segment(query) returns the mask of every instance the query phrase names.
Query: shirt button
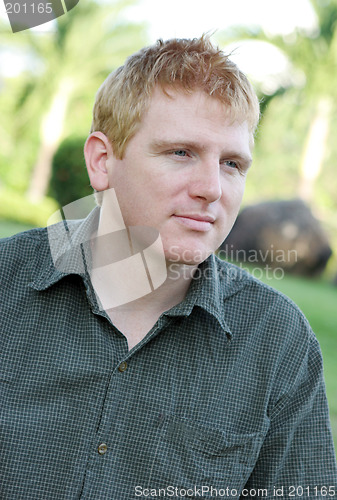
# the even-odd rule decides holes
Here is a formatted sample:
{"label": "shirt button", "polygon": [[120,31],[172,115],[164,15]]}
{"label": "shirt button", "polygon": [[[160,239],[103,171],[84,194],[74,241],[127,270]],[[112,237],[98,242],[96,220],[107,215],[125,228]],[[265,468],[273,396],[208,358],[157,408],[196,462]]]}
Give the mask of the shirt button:
{"label": "shirt button", "polygon": [[107,451],[107,445],[105,443],[101,443],[98,447],[98,452],[100,455],[104,455]]}
{"label": "shirt button", "polygon": [[124,360],[119,366],[118,369],[120,372],[124,372],[127,368],[127,364]]}

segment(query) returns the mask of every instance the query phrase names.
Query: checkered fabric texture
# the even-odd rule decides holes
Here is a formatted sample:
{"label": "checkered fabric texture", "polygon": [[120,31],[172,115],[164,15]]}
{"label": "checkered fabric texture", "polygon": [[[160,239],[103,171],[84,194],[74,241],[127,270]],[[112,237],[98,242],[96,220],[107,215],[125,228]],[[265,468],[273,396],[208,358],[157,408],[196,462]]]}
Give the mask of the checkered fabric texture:
{"label": "checkered fabric texture", "polygon": [[99,307],[86,272],[61,272],[53,266],[46,229],[36,229],[2,240],[0,244],[0,500],[124,500],[157,496],[173,498],[254,498],[242,492],[264,489],[260,497],[275,498],[275,488],[282,488],[287,499],[292,488],[303,487],[303,498],[336,498],[337,482],[336,466],[323,378],[321,352],[317,341],[305,317],[289,299],[234,266],[219,260],[213,255],[200,266],[184,301],[163,314],[144,339],[129,352],[126,339]]}

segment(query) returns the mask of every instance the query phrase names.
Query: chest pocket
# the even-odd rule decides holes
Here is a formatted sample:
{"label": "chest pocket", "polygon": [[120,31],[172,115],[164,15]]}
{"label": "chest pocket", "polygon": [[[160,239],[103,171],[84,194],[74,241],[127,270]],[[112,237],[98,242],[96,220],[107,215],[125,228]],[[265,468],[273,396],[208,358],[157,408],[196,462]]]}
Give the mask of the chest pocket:
{"label": "chest pocket", "polygon": [[[166,416],[156,451],[155,459],[152,465],[148,486],[150,488],[162,488],[175,487],[183,489],[189,489],[193,491],[197,488],[205,487],[202,498],[216,498],[216,490],[233,489],[238,491],[238,498],[248,479],[254,467],[264,438],[261,433],[247,434],[237,434],[208,427],[189,420],[172,416]],[[197,496],[189,496],[189,498],[200,498],[200,489]]]}

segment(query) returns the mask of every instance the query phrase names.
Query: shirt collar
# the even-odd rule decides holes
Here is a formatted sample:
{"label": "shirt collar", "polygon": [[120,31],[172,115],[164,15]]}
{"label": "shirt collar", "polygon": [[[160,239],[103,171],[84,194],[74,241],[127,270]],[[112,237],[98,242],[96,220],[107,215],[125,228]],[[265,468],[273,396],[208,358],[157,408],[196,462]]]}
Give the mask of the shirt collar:
{"label": "shirt collar", "polygon": [[90,238],[97,229],[99,216],[99,207],[97,207],[83,220],[65,220],[46,228],[43,234],[43,241],[39,249],[35,265],[35,273],[32,281],[30,284],[34,289],[42,291],[50,287],[64,277],[73,274],[78,274],[84,278],[86,274],[87,265],[90,259]]}
{"label": "shirt collar", "polygon": [[171,316],[189,316],[195,306],[200,307],[215,318],[225,332],[228,338],[232,338],[232,333],[226,321],[224,310],[224,301],[246,286],[248,278],[238,267],[222,261],[213,254],[200,264],[197,269],[184,301],[172,308],[167,314]]}

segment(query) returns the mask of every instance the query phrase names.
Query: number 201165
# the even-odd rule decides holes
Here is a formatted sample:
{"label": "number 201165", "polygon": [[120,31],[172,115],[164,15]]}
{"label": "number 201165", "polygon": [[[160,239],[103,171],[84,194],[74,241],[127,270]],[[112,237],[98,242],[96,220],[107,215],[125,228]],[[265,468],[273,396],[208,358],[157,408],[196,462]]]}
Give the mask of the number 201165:
{"label": "number 201165", "polygon": [[6,3],[5,6],[7,14],[25,14],[30,13],[35,14],[52,13],[52,3],[45,3],[47,4],[41,3],[36,4],[34,3],[25,3],[21,4],[16,2],[17,3]]}
{"label": "number 201165", "polygon": [[288,491],[289,497],[294,497],[298,498],[301,497],[306,497],[308,498],[311,494],[311,497],[330,497],[335,496],[336,492],[334,486],[324,486],[318,487],[316,486],[312,488],[308,487],[296,486],[290,486]]}

